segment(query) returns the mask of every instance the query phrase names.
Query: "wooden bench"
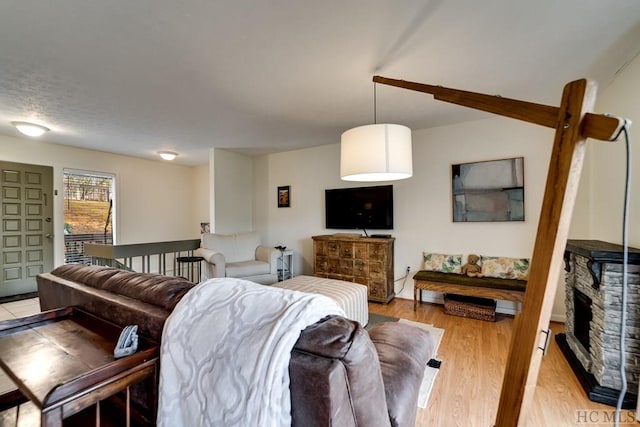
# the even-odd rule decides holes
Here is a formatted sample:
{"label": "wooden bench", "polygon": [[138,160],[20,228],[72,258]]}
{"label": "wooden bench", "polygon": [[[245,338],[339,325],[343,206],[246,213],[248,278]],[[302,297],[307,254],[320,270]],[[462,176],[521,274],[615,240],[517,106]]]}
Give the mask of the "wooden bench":
{"label": "wooden bench", "polygon": [[422,270],[413,275],[414,283],[414,312],[417,308],[417,304],[422,302],[422,290],[427,290],[453,294],[520,302],[523,302],[525,289],[527,282],[526,280],[496,278],[492,277],[470,277],[459,274]]}

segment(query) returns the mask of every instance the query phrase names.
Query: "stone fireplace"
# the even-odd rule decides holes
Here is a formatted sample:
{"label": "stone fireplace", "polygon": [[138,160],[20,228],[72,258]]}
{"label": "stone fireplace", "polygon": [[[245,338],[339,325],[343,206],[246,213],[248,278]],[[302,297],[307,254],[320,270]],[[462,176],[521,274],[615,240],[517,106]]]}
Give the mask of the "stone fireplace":
{"label": "stone fireplace", "polygon": [[[619,347],[623,276],[622,263],[623,255],[621,246],[600,241],[586,240],[569,240],[565,252],[565,296],[566,316],[565,333],[556,335],[556,340],[580,382],[591,400],[615,406],[621,386]],[[625,363],[627,380],[627,391],[623,408],[635,408],[640,372],[640,250],[630,248],[629,253]]]}

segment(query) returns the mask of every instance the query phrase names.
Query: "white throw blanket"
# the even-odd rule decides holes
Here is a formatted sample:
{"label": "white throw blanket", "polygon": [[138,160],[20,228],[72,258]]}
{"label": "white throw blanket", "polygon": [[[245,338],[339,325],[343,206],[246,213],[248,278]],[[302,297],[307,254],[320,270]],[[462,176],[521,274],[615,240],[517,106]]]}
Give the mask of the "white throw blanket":
{"label": "white throw blanket", "polygon": [[188,292],[178,304],[166,322],[162,336],[158,423],[160,427],[223,426],[287,426],[291,424],[290,409],[289,374],[288,369],[291,350],[303,329],[330,314],[344,315],[333,300],[327,297],[260,285],[240,279],[223,278],[207,280]]}

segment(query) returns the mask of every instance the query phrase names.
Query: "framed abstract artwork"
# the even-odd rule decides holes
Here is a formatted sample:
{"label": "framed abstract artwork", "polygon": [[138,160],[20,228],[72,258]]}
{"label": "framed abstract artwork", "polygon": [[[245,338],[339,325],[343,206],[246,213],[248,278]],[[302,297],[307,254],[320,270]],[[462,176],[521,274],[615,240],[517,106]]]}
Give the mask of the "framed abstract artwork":
{"label": "framed abstract artwork", "polygon": [[524,221],[524,157],[457,164],[452,165],[452,202],[453,222],[484,222],[507,221]]}

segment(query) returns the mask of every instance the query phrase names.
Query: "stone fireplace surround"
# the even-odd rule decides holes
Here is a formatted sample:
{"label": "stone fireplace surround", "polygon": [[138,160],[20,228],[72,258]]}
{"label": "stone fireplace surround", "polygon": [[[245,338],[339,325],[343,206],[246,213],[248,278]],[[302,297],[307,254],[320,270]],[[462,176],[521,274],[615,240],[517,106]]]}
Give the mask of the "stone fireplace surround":
{"label": "stone fireplace surround", "polygon": [[[619,347],[622,294],[622,246],[594,240],[568,240],[565,254],[565,300],[566,316],[565,333],[555,336],[558,344],[588,396],[593,401],[615,406],[621,386]],[[626,337],[626,357],[627,391],[623,406],[628,409],[635,408],[640,372],[640,249],[629,248]]]}

